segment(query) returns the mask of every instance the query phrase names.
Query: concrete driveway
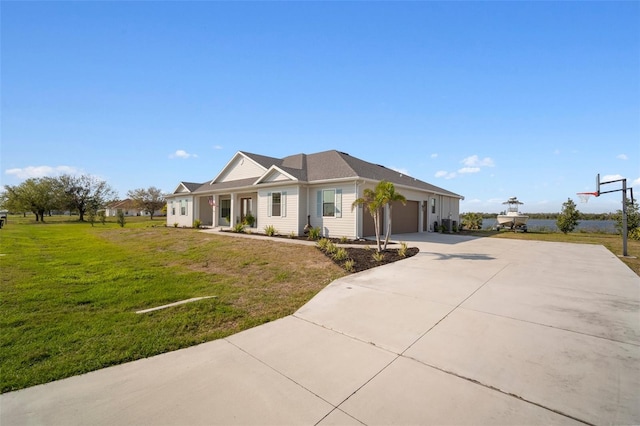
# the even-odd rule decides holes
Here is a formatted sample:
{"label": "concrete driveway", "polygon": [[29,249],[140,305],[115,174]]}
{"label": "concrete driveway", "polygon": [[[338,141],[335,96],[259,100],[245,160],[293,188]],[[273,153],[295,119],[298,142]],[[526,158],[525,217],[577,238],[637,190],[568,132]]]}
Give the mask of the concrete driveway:
{"label": "concrete driveway", "polygon": [[489,424],[640,424],[640,278],[602,246],[461,237],[456,235],[414,234],[399,236],[422,250],[412,258],[340,279],[330,285],[292,316],[213,342],[0,396],[0,422],[3,426],[23,424],[96,425],[173,425],[258,424],[262,425]]}

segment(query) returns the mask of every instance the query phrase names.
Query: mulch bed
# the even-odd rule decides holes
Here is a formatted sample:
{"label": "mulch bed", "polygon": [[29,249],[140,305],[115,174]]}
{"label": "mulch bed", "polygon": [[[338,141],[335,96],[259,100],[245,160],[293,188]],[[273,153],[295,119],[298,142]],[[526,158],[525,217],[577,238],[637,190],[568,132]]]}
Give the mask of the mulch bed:
{"label": "mulch bed", "polygon": [[[416,247],[411,247],[407,249],[404,257],[400,256],[397,248],[398,244],[391,242],[387,245],[387,250],[382,251],[384,258],[379,261],[374,259],[373,255],[376,251],[376,241],[366,240],[362,239],[345,241],[337,238],[326,238],[339,246],[343,244],[354,245],[360,245],[363,247],[344,247],[348,254],[348,258],[354,261],[353,269],[348,272],[359,272],[386,264],[391,263],[411,257],[417,254],[420,250]],[[271,238],[278,238],[302,240],[308,241],[307,236],[297,236],[275,235]],[[318,248],[322,252],[336,264],[345,270],[345,260],[337,261],[328,254]],[[252,232],[251,235],[262,236],[267,236],[266,234],[256,233]],[[224,230],[223,232],[233,232]]]}
{"label": "mulch bed", "polygon": [[[388,249],[382,252],[384,256],[383,260],[379,261],[375,260],[373,256],[376,251],[375,246],[375,242],[374,242],[370,249],[355,247],[347,247],[344,249],[348,252],[349,258],[355,261],[352,272],[359,272],[386,264],[405,259],[416,255],[420,250],[416,247],[407,248],[405,257],[400,256],[397,249]],[[333,259],[326,253],[324,253],[338,265],[343,268],[345,261],[337,261]]]}

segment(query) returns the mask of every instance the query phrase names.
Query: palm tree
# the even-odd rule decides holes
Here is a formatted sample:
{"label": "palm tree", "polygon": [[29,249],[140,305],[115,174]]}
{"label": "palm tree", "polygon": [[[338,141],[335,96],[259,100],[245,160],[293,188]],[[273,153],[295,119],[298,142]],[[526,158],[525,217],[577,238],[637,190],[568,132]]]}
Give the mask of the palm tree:
{"label": "palm tree", "polygon": [[[399,201],[406,205],[406,199],[403,195],[396,192],[393,184],[383,180],[378,183],[374,190],[368,188],[363,191],[363,197],[359,198],[353,202],[352,209],[357,206],[364,206],[371,215],[374,221],[374,225],[376,234],[377,250],[379,252],[386,250],[391,232],[392,214],[392,202]],[[385,239],[384,248],[381,247],[380,236],[380,215],[381,209],[388,204],[389,206],[389,216],[387,226],[387,230]]]}
{"label": "palm tree", "polygon": [[376,187],[376,192],[380,200],[382,206],[387,205],[389,206],[389,215],[387,223],[387,230],[383,250],[386,250],[392,230],[392,210],[393,202],[400,202],[404,205],[406,205],[406,196],[396,192],[394,186],[391,182],[381,181]]}
{"label": "palm tree", "polygon": [[377,192],[366,187],[363,192],[363,197],[356,199],[352,204],[352,210],[358,206],[363,206],[370,213],[373,218],[376,236],[377,247],[377,251],[381,252],[380,233],[380,210],[383,205],[380,201]]}

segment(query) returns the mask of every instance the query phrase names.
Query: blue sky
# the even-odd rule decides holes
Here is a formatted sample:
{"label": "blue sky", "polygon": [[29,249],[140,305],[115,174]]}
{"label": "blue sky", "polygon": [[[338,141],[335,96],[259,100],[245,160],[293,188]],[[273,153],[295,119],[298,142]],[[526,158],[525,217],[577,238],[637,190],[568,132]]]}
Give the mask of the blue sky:
{"label": "blue sky", "polygon": [[105,179],[123,198],[130,189],[155,186],[171,193],[180,181],[203,182],[214,177],[238,150],[279,157],[337,149],[373,163],[379,163],[465,196],[461,211],[499,212],[506,197],[519,196],[525,212],[558,212],[569,197],[585,212],[606,212],[620,209],[621,193],[607,194],[582,205],[575,192],[594,191],[596,173],[607,179],[624,177],[640,196],[640,2],[9,2],[1,3],[1,183],[15,185],[29,177],[83,172]]}

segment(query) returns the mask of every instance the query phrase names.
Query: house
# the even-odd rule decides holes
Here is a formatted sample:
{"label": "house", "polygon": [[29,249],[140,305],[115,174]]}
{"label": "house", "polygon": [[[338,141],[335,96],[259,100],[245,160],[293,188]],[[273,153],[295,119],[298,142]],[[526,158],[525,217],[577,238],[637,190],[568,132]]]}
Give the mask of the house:
{"label": "house", "polygon": [[[310,154],[297,154],[280,159],[240,151],[236,153],[214,179],[203,183],[181,182],[172,194],[167,195],[167,226],[191,227],[197,219],[202,226],[221,227],[232,227],[250,215],[256,219],[254,226],[260,231],[271,224],[281,234],[303,235],[306,223],[314,227],[320,227],[325,237],[361,238],[375,235],[374,223],[369,212],[362,207],[352,208],[353,201],[363,196],[364,188],[373,189],[378,182],[385,180],[393,183],[397,191],[407,198],[406,206],[399,203],[393,206],[392,234],[434,231],[437,224],[459,222],[459,203],[462,196],[377,164],[370,163],[336,150]],[[382,230],[386,229],[386,211],[382,221]]]}
{"label": "house", "polygon": [[[133,200],[127,199],[121,201],[117,201],[110,204],[105,208],[105,216],[109,217],[113,217],[117,216],[119,210],[124,213],[124,216],[150,216],[144,209],[137,208]],[[154,216],[159,216],[163,213],[160,211],[154,212]]]}

